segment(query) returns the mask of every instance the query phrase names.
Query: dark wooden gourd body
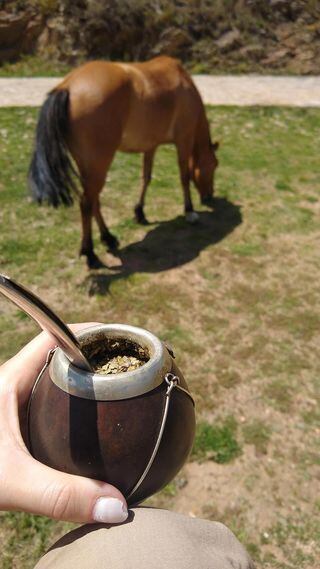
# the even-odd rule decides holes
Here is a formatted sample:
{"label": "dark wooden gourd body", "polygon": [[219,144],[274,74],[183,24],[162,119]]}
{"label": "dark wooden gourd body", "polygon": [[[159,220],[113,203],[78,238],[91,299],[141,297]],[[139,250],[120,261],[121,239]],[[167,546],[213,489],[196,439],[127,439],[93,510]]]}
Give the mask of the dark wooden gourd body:
{"label": "dark wooden gourd body", "polygon": [[[165,381],[158,387],[142,395],[127,399],[111,401],[97,401],[70,395],[55,385],[51,380],[48,367],[34,390],[29,410],[28,441],[29,450],[36,459],[49,466],[65,472],[105,481],[116,486],[127,497],[143,473],[155,447],[163,416],[167,385]],[[168,414],[162,439],[154,461],[145,479],[129,499],[130,504],[140,502],[165,486],[177,473],[187,458],[192,446],[195,427],[195,414],[192,399],[180,389],[173,389],[171,393]],[[180,371],[172,360],[172,372],[179,377],[181,387],[188,389]]]}

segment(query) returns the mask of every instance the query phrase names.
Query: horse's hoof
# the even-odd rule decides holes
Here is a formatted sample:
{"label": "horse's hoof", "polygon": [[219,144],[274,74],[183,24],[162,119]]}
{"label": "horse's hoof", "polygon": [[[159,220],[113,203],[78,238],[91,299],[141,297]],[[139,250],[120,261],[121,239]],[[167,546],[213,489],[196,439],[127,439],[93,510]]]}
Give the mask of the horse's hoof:
{"label": "horse's hoof", "polygon": [[100,260],[98,256],[97,257],[94,253],[89,256],[87,256],[87,265],[90,271],[91,270],[103,268],[105,267],[104,263]]}
{"label": "horse's hoof", "polygon": [[201,199],[201,204],[210,207],[214,207],[215,203],[215,198],[212,196],[206,196]]}
{"label": "horse's hoof", "polygon": [[119,242],[117,238],[113,235],[109,233],[108,235],[101,238],[101,241],[107,246],[108,250],[112,251],[117,249],[119,246]]}
{"label": "horse's hoof", "polygon": [[141,205],[137,205],[134,209],[135,218],[136,222],[142,225],[148,225],[148,221],[145,216],[144,213],[143,208]]}
{"label": "horse's hoof", "polygon": [[141,225],[149,225],[149,222],[148,221],[145,217],[137,219],[139,218],[135,217],[136,222]]}
{"label": "horse's hoof", "polygon": [[199,222],[200,218],[198,213],[193,211],[186,213],[186,221],[191,224],[195,224]]}
{"label": "horse's hoof", "polygon": [[109,251],[116,251],[118,249],[119,245],[119,240],[113,236],[112,235],[112,239],[109,240],[107,244]]}

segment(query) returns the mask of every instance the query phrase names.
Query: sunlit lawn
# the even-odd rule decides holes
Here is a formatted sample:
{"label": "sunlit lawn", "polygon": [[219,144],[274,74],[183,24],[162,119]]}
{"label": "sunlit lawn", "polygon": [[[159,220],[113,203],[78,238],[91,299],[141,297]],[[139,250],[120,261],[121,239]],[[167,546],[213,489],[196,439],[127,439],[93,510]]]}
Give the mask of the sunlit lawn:
{"label": "sunlit lawn", "polygon": [[[174,345],[178,362],[194,394],[200,421],[195,448],[190,463],[180,478],[150,502],[224,522],[232,528],[262,566],[288,569],[317,567],[319,520],[319,440],[320,418],[316,397],[320,373],[319,354],[320,306],[319,280],[320,194],[320,110],[210,108],[213,139],[220,139],[219,168],[216,179],[217,208],[213,211],[201,206],[194,191],[195,207],[200,213],[200,225],[192,227],[185,224],[174,148],[164,146],[157,154],[154,177],[147,199],[146,213],[151,224],[143,228],[133,222],[133,208],[139,192],[140,157],[136,155],[117,155],[102,197],[103,212],[112,231],[121,239],[119,259],[106,253],[95,231],[96,251],[109,268],[89,274],[83,258],[79,260],[80,228],[78,208],[54,210],[33,204],[27,197],[26,178],[36,120],[37,109],[0,109],[0,270],[24,283],[50,303],[66,321],[124,322],[145,327]],[[52,541],[64,532],[67,526],[25,514],[2,515],[0,532],[1,568],[29,568]],[[0,300],[0,361],[7,359],[38,331],[36,325],[5,301]],[[207,469],[214,475],[198,497],[193,490],[194,479]],[[215,479],[225,481],[215,488]]]}

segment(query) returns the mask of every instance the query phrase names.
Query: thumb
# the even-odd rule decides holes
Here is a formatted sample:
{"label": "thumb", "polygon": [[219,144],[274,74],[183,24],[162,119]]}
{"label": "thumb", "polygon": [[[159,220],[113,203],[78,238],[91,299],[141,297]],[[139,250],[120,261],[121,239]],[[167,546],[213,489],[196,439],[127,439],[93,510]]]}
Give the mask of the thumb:
{"label": "thumb", "polygon": [[27,453],[21,453],[25,456],[20,457],[22,464],[18,465],[15,459],[15,471],[23,472],[23,476],[19,477],[15,476],[14,485],[10,491],[10,481],[7,481],[7,504],[5,509],[14,509],[47,516],[55,519],[83,523],[93,522],[110,523],[122,523],[127,519],[128,513],[125,499],[121,493],[113,486],[103,482],[79,476],[67,474],[53,469],[37,461]]}

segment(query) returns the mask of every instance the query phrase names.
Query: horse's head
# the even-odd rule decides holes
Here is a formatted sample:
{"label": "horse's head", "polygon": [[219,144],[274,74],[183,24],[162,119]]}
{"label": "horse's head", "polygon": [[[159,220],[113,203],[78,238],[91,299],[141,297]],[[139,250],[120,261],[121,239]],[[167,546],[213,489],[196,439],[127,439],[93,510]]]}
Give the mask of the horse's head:
{"label": "horse's head", "polygon": [[197,155],[193,156],[191,166],[191,173],[192,179],[200,195],[201,203],[205,204],[211,201],[214,191],[214,173],[218,165],[218,161],[216,156],[216,152],[219,146],[219,142],[211,143],[211,141],[208,148],[202,149]]}

